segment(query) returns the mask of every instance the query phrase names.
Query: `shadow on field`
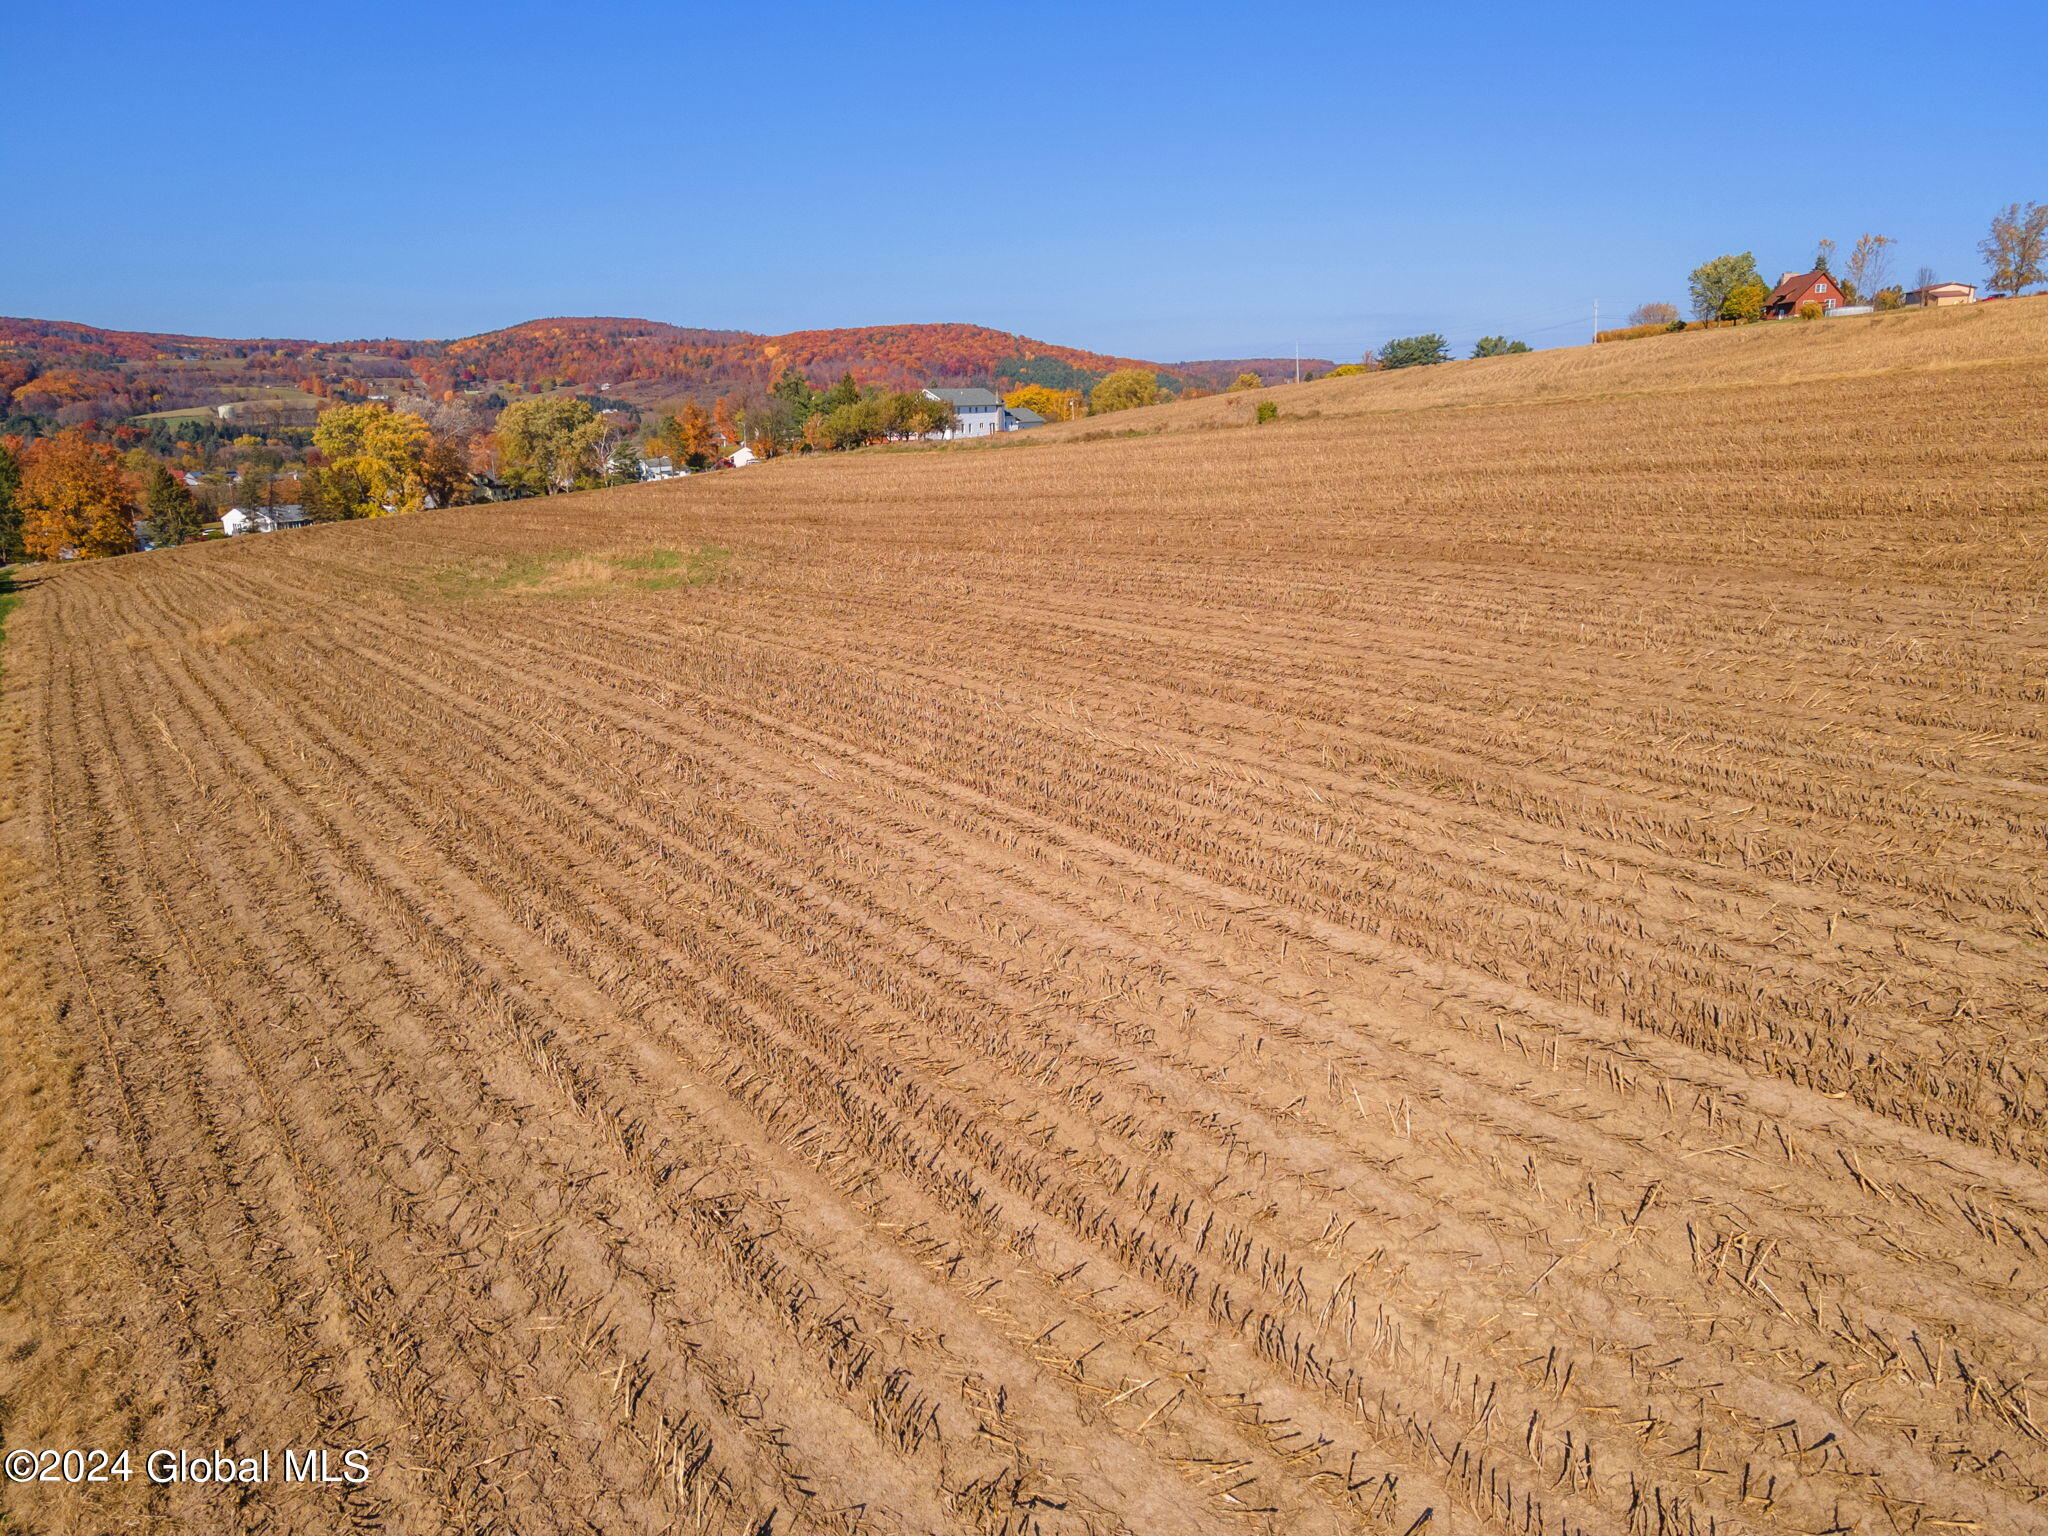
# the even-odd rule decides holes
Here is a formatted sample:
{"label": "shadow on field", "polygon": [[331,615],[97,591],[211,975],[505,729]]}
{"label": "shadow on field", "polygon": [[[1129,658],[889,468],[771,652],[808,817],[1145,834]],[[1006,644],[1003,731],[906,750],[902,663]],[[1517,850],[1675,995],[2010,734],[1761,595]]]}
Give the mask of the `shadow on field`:
{"label": "shadow on field", "polygon": [[19,567],[0,567],[0,643],[4,643],[6,622],[12,611],[18,603],[22,594],[47,578],[44,574],[31,575]]}

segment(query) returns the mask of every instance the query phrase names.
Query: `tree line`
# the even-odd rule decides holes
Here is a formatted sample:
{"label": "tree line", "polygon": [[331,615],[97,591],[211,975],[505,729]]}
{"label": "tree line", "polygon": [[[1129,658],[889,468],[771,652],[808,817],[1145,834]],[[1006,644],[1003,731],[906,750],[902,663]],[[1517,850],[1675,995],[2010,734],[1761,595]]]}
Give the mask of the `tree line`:
{"label": "tree line", "polygon": [[[2048,204],[2013,203],[1997,211],[1978,247],[1989,293],[2017,296],[2048,281]],[[1903,307],[1908,290],[1893,277],[1895,238],[1867,232],[1859,236],[1844,257],[1833,239],[1819,239],[1808,270],[1831,277],[1847,302],[1886,311]],[[1700,321],[1753,322],[1762,319],[1772,289],[1758,270],[1753,252],[1717,256],[1695,268],[1688,276],[1692,315]],[[1631,327],[1682,325],[1677,307],[1665,301],[1640,305],[1628,318]],[[1933,268],[1922,265],[1914,276],[1912,291],[1923,291],[1941,281]]]}
{"label": "tree line", "polygon": [[[1364,373],[1447,363],[1455,360],[1453,350],[1447,339],[1439,332],[1392,338],[1378,348],[1366,349],[1358,363],[1341,365],[1329,371],[1328,377],[1350,376]],[[1533,350],[1526,342],[1498,335],[1480,337],[1467,356],[1473,359],[1528,353]]]}

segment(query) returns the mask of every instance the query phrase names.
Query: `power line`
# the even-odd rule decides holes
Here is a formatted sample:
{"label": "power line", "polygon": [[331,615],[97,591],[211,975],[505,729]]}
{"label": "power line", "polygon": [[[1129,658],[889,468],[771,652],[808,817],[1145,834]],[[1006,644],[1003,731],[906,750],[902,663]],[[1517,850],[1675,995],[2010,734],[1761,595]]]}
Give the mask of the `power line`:
{"label": "power line", "polygon": [[[1585,327],[1585,311],[1573,307],[1544,310],[1514,320],[1482,322],[1471,327],[1473,334],[1499,334],[1511,337],[1541,336],[1560,330]],[[1592,301],[1597,332],[1599,311],[1603,305],[1624,306],[1630,301],[1609,295],[1596,298]],[[1373,350],[1380,343],[1368,341],[1352,350]]]}

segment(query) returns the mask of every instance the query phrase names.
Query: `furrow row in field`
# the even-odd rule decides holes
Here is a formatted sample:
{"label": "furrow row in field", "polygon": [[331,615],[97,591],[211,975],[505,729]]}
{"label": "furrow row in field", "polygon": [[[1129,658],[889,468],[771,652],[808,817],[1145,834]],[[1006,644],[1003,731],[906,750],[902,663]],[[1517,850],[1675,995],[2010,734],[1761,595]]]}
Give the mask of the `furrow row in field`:
{"label": "furrow row in field", "polygon": [[[616,748],[612,748],[616,754],[613,761],[624,760],[631,761],[635,755],[635,742],[630,732],[616,744]],[[1009,867],[1012,881],[1022,878],[1022,873],[1030,867],[1012,860]],[[1837,1168],[1837,1178],[1842,1181],[1846,1193],[1854,1187],[1849,1182],[1849,1176]],[[959,858],[958,850],[947,850],[945,859],[939,862],[949,862],[954,858]],[[729,752],[729,748],[717,748],[717,745],[707,745],[706,752]],[[444,698],[444,707],[456,707],[454,698]],[[1000,858],[995,858],[992,863],[999,868],[1005,861]],[[1124,902],[1124,911],[1130,911],[1135,903]],[[707,815],[707,811],[696,811],[696,815]],[[1268,961],[1273,961],[1279,956],[1268,956]],[[1126,895],[1123,890],[1117,895]]]}
{"label": "furrow row in field", "polygon": [[[1708,705],[1689,711],[1680,685],[1598,700],[1601,715],[1631,710],[1684,750],[1661,753],[1635,738],[1623,747],[1586,728],[1592,702],[1560,698],[1553,687],[1514,693],[1499,684],[1459,700],[1456,671],[1437,657],[1387,663],[1377,681],[1340,657],[1312,669],[1199,639],[1200,632],[1100,618],[1082,636],[1043,633],[1044,610],[1007,615],[1005,655],[1036,660],[1033,677],[1072,670],[1082,697],[1117,698],[1109,679],[1151,682],[1178,696],[1183,708],[1216,716],[1219,735],[1253,717],[1282,741],[1355,771],[1390,752],[1405,755],[1407,768],[1526,795],[1532,787],[1548,793],[1573,824],[1591,799],[1662,820],[1675,790],[1691,808],[1684,831],[1717,816],[1751,822],[1768,806],[1772,823],[1735,827],[1747,845],[1762,831],[1831,848],[1850,838],[1882,834],[1911,839],[1950,858],[2006,859],[2039,846],[2040,792],[2010,779],[2011,767],[1974,778],[1906,761],[1890,769],[1864,738],[1831,777],[1809,702],[1802,731],[1771,742],[1707,723]],[[1984,869],[1973,884],[1904,889],[1954,902],[1971,890],[1979,921],[2034,908]],[[934,659],[959,655],[961,635],[947,635],[948,616],[920,615],[897,621],[888,648],[898,651],[910,634],[937,631],[929,652]],[[1867,883],[1871,870],[1836,869]]]}
{"label": "furrow row in field", "polygon": [[[1159,690],[1157,712],[1109,714],[1083,704],[1086,693],[1076,690],[1063,720],[1058,713],[1037,725],[1083,738],[1087,749],[1111,754],[1134,771],[1182,779],[1176,799],[1196,801],[1285,834],[1307,865],[1334,851],[1376,865],[1390,845],[1457,864],[1450,878],[1498,873],[1539,888],[1542,899],[1588,902],[1604,926],[1611,908],[1683,920],[1667,941],[1698,947],[1694,933],[1736,950],[1744,970],[1768,967],[1810,975],[1824,948],[1834,968],[1881,956],[1890,964],[1911,960],[1901,976],[1931,988],[1953,981],[1959,945],[1996,959],[2010,953],[2015,941],[1968,929],[1948,929],[1942,938],[1905,931],[1903,914],[1857,912],[1848,934],[1814,935],[1804,946],[1786,948],[1804,937],[1768,920],[1779,895],[1707,865],[1677,863],[1624,844],[1565,838],[1544,827],[1497,817],[1322,768],[1305,753],[1283,780],[1275,780],[1238,742],[1277,733],[1255,717],[1235,722],[1228,731],[1197,731],[1176,719],[1172,694]],[[864,655],[865,672],[919,686],[949,685],[989,718],[1023,711],[997,678],[968,677],[921,658],[916,665],[878,649]],[[819,638],[755,634],[747,640],[815,652]],[[1584,859],[1605,858],[1618,870],[1605,876],[1559,856],[1567,848]],[[1733,899],[1724,904],[1701,901],[1699,889],[1718,875]],[[641,646],[642,675],[658,675],[658,661]],[[1852,901],[1843,896],[1827,917],[1847,916]],[[1145,693],[1140,684],[1124,682],[1125,701]],[[1858,943],[1856,929],[1876,928]]]}
{"label": "furrow row in field", "polygon": [[[382,776],[373,764],[365,764],[363,766],[365,781]],[[466,825],[466,835],[472,843],[478,837],[480,829],[473,825]],[[594,968],[608,973],[617,970],[618,962],[614,961],[599,965]],[[604,931],[608,931],[616,925],[624,921],[623,915],[613,918],[612,922],[605,925]],[[675,956],[671,955],[669,963],[671,968],[679,962]],[[461,854],[453,854],[459,858]]]}
{"label": "furrow row in field", "polygon": [[[834,1351],[856,1359],[862,1358],[858,1335],[846,1332],[845,1319],[852,1315],[845,1305],[827,1306],[820,1304],[806,1283],[791,1295],[811,1294],[809,1303],[799,1302],[793,1315],[807,1315],[814,1312],[827,1320],[828,1342]],[[604,1224],[607,1229],[602,1236],[586,1233],[582,1247],[597,1254],[626,1240],[619,1234],[644,1230],[660,1230],[678,1219],[676,1211],[662,1212],[666,1220],[650,1222],[644,1219],[652,1213],[641,1211],[631,1214],[641,1219],[625,1220],[615,1217]],[[654,1295],[675,1287],[716,1314],[731,1316],[732,1310],[714,1294],[707,1294],[703,1286],[686,1284],[687,1276],[668,1271],[654,1287]],[[489,987],[479,985],[472,994],[455,1001],[470,1008],[477,1008],[489,997],[501,998],[518,995],[518,984],[511,972],[496,974],[486,974],[473,980],[494,984]],[[445,1123],[457,1125],[472,1123],[494,1124],[500,1122],[502,1116],[477,1113],[478,1108],[489,1109],[489,1105],[478,1106],[457,1104],[434,1106],[440,1113],[421,1117],[420,1124],[442,1124],[441,1114],[452,1112],[458,1117]],[[543,1168],[542,1173],[552,1171],[557,1175],[554,1179],[540,1178],[538,1188],[577,1189],[602,1170],[566,1168],[551,1170]],[[631,1117],[598,1111],[587,1103],[581,1106],[583,1119],[590,1120],[592,1130],[609,1132],[609,1139],[616,1139],[618,1125],[635,1123]],[[445,911],[423,915],[415,914],[412,921],[402,925],[420,934],[439,931],[443,924],[452,922],[454,915]],[[758,1236],[747,1233],[745,1222],[738,1222],[728,1216],[723,1222],[726,1240],[740,1242],[751,1251],[762,1246]],[[482,1198],[496,1183],[521,1182],[507,1179],[503,1169],[484,1168],[470,1182]],[[535,1282],[534,1294],[545,1304],[558,1301],[568,1284],[565,1278],[557,1278],[550,1284]],[[558,1245],[561,1241],[561,1233],[570,1218],[558,1213],[528,1224],[531,1230],[549,1229]],[[517,1268],[507,1253],[492,1253],[487,1245],[480,1254],[473,1255],[480,1261],[491,1260],[493,1269],[501,1272],[508,1267]],[[657,1164],[652,1184],[661,1185],[689,1169]],[[548,1124],[549,1107],[529,1109],[522,1118],[528,1126],[542,1127]],[[471,1245],[464,1242],[460,1230],[445,1235],[454,1242],[452,1249],[446,1240],[439,1244],[453,1255],[469,1252]],[[878,1368],[872,1374],[873,1383],[888,1392],[896,1379],[890,1371]],[[530,1138],[522,1133],[520,1143],[525,1150],[522,1156],[532,1156],[536,1151]],[[809,1480],[829,1485],[833,1478],[813,1470],[808,1476]],[[772,1328],[778,1314],[773,1310],[758,1320],[764,1326]],[[388,907],[378,914],[388,922],[396,914]],[[460,950],[450,955],[454,964],[464,964]],[[434,1043],[446,1049],[452,1042],[437,1037]],[[565,1466],[574,1464],[574,1458],[558,1457]],[[1000,1476],[988,1485],[991,1490],[1004,1481]],[[376,1076],[388,1080],[391,1074],[387,1069]],[[763,1229],[775,1223],[763,1219],[759,1224]],[[507,1283],[504,1275],[500,1273],[496,1283],[500,1285]],[[595,1303],[600,1297],[592,1296],[586,1301],[585,1306]],[[552,1105],[552,1113],[560,1114],[563,1106]],[[330,852],[336,852],[342,845],[330,843]],[[566,1068],[557,1064],[553,1069],[558,1074]],[[970,1492],[973,1486],[971,1480],[962,1487]],[[489,1055],[480,1054],[479,1061],[489,1061]],[[743,1314],[753,1309],[741,1307],[737,1311]],[[453,1176],[452,1171],[440,1175],[445,1179]],[[558,1383],[555,1390],[566,1390],[565,1385]],[[496,1179],[482,1175],[495,1172]],[[852,1507],[853,1501],[847,1500],[844,1507]],[[444,1008],[441,1018],[450,1016]],[[603,1108],[611,1110],[608,1099]],[[338,1090],[343,1084],[339,1081],[334,1085]],[[869,1374],[864,1370],[859,1374],[864,1378]],[[610,1299],[608,1291],[599,1293]],[[514,1306],[515,1317],[521,1309]],[[272,775],[265,774],[265,781],[269,781]],[[692,1181],[680,1180],[683,1185]],[[503,1110],[502,1102],[496,1107]]]}
{"label": "furrow row in field", "polygon": [[666,688],[666,684],[655,684],[655,688],[657,688],[657,692],[662,692],[662,696],[670,696],[672,699],[672,692]]}
{"label": "furrow row in field", "polygon": [[[1451,602],[1421,583],[1410,613],[1384,585],[1346,599],[1358,612],[1304,611],[1283,627],[1284,589],[1204,592],[1162,583],[1158,592],[1096,591],[1086,572],[1066,572],[1060,595],[1051,598],[1015,575],[907,604],[911,583],[868,577],[784,589],[800,605],[885,615],[902,635],[956,623],[982,629],[998,619],[1022,641],[1115,674],[1134,659],[1163,658],[1204,681],[1235,678],[1275,691],[1274,701],[1305,709],[1330,692],[1408,700],[1422,678],[1447,700],[1499,711],[1502,699],[1515,699],[1518,739],[1567,740],[1622,782],[1696,787],[1698,763],[1672,757],[1673,773],[1642,779],[1659,761],[1615,752],[1585,731],[1589,710],[1648,720],[1669,738],[1699,731],[1787,768],[1831,766],[1848,770],[1838,808],[1851,816],[1901,807],[1896,788],[1955,762],[1958,729],[2010,730],[2012,698],[1977,720],[1949,719],[1939,731],[1870,711],[1870,670],[1859,655],[1840,659],[1838,680],[1826,679],[1825,649],[1795,665],[1784,658],[1793,634],[1827,632],[1843,620],[1837,608],[1751,636],[1718,629],[1699,636],[1613,637],[1588,632],[1594,617],[1544,638],[1519,633],[1487,643],[1474,638],[1488,626],[1469,594]],[[2025,678],[2007,669],[2033,652],[2048,663],[2048,641],[2026,639],[2033,626],[2022,613],[1976,655],[1932,655],[1916,635],[1912,679],[1930,704],[1948,697],[1960,677]],[[1720,706],[1726,672],[1739,672],[1747,708],[1734,718]],[[1851,791],[1865,772],[1892,788],[1867,805]],[[1979,769],[1994,804],[2018,791]],[[1827,739],[1846,734],[1860,750],[1830,755]],[[2010,756],[2011,763],[2040,767],[2037,748]],[[1969,814],[1971,799],[1956,795],[1956,814]],[[1540,664],[1529,664],[1530,646],[1543,645]],[[1871,756],[1878,743],[1898,761]],[[1530,721],[1548,722],[1540,738]]]}
{"label": "furrow row in field", "polygon": [[[1964,1062],[1950,1074],[1904,1039],[1888,1042],[1896,1061],[1863,1045],[1835,1044],[1852,1010],[1869,1005],[1844,986],[1832,1010],[1758,975],[1754,967],[1733,969],[1718,980],[1698,965],[1674,965],[1667,980],[1654,965],[1631,968],[1625,957],[1580,959],[1572,946],[1545,947],[1531,939],[1527,912],[1515,923],[1492,918],[1497,974],[1518,985],[1546,976],[1546,991],[1774,1069],[1827,1091],[1854,1091],[1865,1102],[1938,1130],[1972,1123],[1975,1135],[1998,1147],[2027,1147],[2040,1138],[2027,1126],[2044,1112],[2041,1074],[2003,1052],[1987,1063]],[[1093,803],[1071,805],[1053,790],[1044,747],[1025,765],[1003,734],[925,702],[908,686],[886,691],[871,677],[849,682],[821,669],[807,680],[824,716],[865,695],[874,701],[865,720],[838,733],[847,739],[870,732],[903,761],[938,764],[999,796],[1105,836],[1146,838],[1178,864],[1297,906],[1304,895],[1293,873],[1306,858],[1275,859],[1266,827],[1256,841],[1210,830],[1192,844],[1174,809],[1176,797],[1153,795],[1150,778],[1131,766],[1111,775],[1100,751],[1071,746],[1077,764],[1092,756]],[[1325,880],[1308,910],[1427,953],[1484,956],[1487,948],[1469,935],[1475,917],[1469,901],[1452,900],[1459,917],[1455,942],[1446,935],[1444,911],[1418,887],[1404,895],[1389,869],[1359,868],[1358,884]],[[2008,1079],[1999,1107],[2012,1128],[1970,1121],[1971,1106]],[[609,661],[626,685],[660,689],[660,677]],[[1930,1039],[1931,1047],[1952,1056],[1957,1022]],[[1114,813],[1100,802],[1113,792],[1121,802]],[[1454,881],[1470,877],[1450,865]]]}
{"label": "furrow row in field", "polygon": [[[62,569],[32,600],[7,658],[48,768],[19,823],[53,881],[85,1143],[123,1202],[139,1441],[368,1445],[379,1473],[363,1491],[187,1487],[23,1505],[29,1527],[596,1533],[657,1528],[713,1536],[1723,1536],[2048,1531],[2048,1088],[2039,991],[2048,692],[2024,432],[2040,420],[2010,369],[1845,378],[1828,424],[1788,384],[1249,426],[1241,399],[1192,406],[1212,431],[1045,449],[835,455],[635,491],[456,510]],[[1944,447],[1893,429],[1909,407]]]}

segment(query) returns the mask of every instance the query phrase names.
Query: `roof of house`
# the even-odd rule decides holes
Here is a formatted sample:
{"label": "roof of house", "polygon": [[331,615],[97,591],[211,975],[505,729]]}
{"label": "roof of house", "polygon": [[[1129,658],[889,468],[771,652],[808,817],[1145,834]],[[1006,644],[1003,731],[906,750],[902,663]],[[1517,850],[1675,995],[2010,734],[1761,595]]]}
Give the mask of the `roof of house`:
{"label": "roof of house", "polygon": [[1012,406],[1007,409],[1011,417],[1025,427],[1029,427],[1044,424],[1046,418],[1029,408]]}
{"label": "roof of house", "polygon": [[993,407],[1002,405],[1000,398],[988,390],[980,388],[941,388],[931,387],[924,391],[928,396],[956,407]]}
{"label": "roof of house", "polygon": [[1833,281],[1831,274],[1817,270],[1807,272],[1784,274],[1766,301],[1767,305],[1788,301],[1804,293],[1817,282],[1823,280]]}
{"label": "roof of house", "polygon": [[1911,290],[1917,292],[1963,291],[1975,293],[1975,285],[1956,281],[1943,281],[1927,285],[1923,288]]}

